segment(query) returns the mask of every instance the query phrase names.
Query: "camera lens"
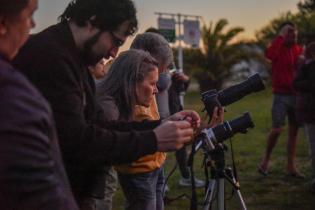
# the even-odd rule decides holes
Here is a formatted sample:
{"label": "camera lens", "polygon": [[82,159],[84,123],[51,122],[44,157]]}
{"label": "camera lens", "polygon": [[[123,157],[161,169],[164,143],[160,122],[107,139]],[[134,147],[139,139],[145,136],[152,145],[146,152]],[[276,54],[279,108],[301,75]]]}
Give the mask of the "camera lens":
{"label": "camera lens", "polygon": [[257,92],[262,90],[266,88],[265,87],[261,78],[258,73],[253,75],[243,82],[234,86],[228,88],[218,92],[218,99],[223,107],[239,100],[245,96],[253,92]]}
{"label": "camera lens", "polygon": [[218,91],[214,89],[204,92],[201,94],[205,107],[209,116],[211,116],[213,113],[214,108],[217,106],[217,107],[226,106],[234,102],[239,100],[245,96],[253,92],[257,92],[265,89],[265,86],[261,78],[258,73],[256,73],[243,82],[241,83],[225,89],[218,92]]}
{"label": "camera lens", "polygon": [[207,130],[207,134],[210,140],[211,139],[213,140],[211,141],[221,142],[233,136],[237,133],[246,133],[248,128],[253,128],[254,124],[249,113],[247,112],[241,116],[230,121],[226,121],[223,123],[213,128]]}

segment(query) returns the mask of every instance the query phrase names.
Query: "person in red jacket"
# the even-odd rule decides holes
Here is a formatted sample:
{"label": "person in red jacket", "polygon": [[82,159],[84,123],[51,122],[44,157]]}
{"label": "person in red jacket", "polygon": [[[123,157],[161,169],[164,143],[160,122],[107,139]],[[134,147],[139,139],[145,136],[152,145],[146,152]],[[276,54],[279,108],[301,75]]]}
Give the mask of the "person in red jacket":
{"label": "person in red jacket", "polygon": [[275,38],[267,49],[265,54],[267,59],[271,61],[272,67],[272,90],[273,94],[272,117],[272,127],[267,140],[267,147],[261,162],[258,166],[258,172],[265,176],[268,175],[268,166],[271,154],[283,129],[286,117],[288,118],[288,130],[287,153],[288,153],[286,170],[289,175],[296,177],[304,177],[297,169],[295,163],[295,159],[298,128],[295,113],[295,92],[293,86],[293,81],[297,67],[298,60],[303,50],[301,46],[297,44],[297,30],[295,26],[292,22],[284,22],[280,27],[279,35]]}

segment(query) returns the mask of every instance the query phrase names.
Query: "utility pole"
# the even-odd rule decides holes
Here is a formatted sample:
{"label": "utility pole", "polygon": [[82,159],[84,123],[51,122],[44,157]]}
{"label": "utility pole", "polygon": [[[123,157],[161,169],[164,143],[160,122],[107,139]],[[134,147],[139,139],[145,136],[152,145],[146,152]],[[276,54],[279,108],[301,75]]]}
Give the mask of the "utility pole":
{"label": "utility pole", "polygon": [[[182,25],[184,24],[184,20],[188,19],[189,18],[193,18],[199,20],[199,19],[203,20],[201,16],[192,15],[177,13],[169,13],[155,12],[156,16],[157,14],[159,18],[166,17],[167,17],[170,19],[174,19],[175,23],[175,35],[178,45],[177,43],[178,57],[177,55],[178,63],[178,71],[183,73],[184,72],[183,67],[183,47],[182,42],[184,38],[184,36],[182,33]],[[183,108],[184,106],[184,96],[185,94],[184,87],[182,92],[180,92],[180,102]],[[176,37],[176,25],[178,26],[177,29],[178,32]],[[177,17],[177,21],[176,19]]]}
{"label": "utility pole", "polygon": [[179,14],[181,13],[177,14],[178,22],[177,20],[178,24],[178,63],[179,71],[182,72],[183,72],[183,51],[182,44],[183,36],[181,30],[181,24],[182,26],[181,18],[181,14]]}
{"label": "utility pole", "polygon": [[[193,18],[198,20],[201,19],[202,21],[202,17],[201,16],[185,14],[177,13],[171,13],[155,12],[156,15],[158,15],[158,17],[167,17],[171,18],[175,20],[175,24],[178,26],[177,29],[178,33],[177,34],[176,39],[178,43],[177,47],[178,53],[177,60],[178,58],[178,70],[181,72],[183,72],[183,47],[182,43],[183,39],[182,29],[183,21],[184,20],[188,18]],[[176,19],[177,17],[177,21]]]}

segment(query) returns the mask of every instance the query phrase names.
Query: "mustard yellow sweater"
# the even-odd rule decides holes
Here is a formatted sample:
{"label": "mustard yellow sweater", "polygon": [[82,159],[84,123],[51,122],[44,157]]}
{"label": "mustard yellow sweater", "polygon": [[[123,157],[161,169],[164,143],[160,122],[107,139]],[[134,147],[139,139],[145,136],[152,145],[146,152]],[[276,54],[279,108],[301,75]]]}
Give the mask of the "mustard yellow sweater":
{"label": "mustard yellow sweater", "polygon": [[[166,157],[166,153],[160,152],[156,152],[156,153],[142,157],[136,161],[131,163],[132,164],[127,164],[116,166],[115,167],[116,170],[121,173],[126,173],[130,174],[143,173],[150,172],[156,169],[161,167],[165,161]],[[136,121],[149,120],[156,120],[160,119],[156,102],[155,97],[154,98],[148,108],[147,108],[143,106],[137,106],[136,105],[133,119]]]}

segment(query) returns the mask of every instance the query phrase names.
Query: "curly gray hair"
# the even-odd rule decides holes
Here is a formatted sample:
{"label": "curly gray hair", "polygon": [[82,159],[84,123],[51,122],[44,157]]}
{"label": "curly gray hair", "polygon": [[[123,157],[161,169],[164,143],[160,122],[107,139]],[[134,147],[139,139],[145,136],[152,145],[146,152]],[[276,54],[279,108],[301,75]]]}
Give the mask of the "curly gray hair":
{"label": "curly gray hair", "polygon": [[149,32],[145,32],[147,33],[140,34],[136,36],[132,43],[130,48],[133,49],[140,49],[146,51],[148,51],[158,62],[160,66],[167,66],[167,67],[172,64],[173,60],[173,53],[171,48],[169,44],[166,39],[162,36],[156,33]]}

